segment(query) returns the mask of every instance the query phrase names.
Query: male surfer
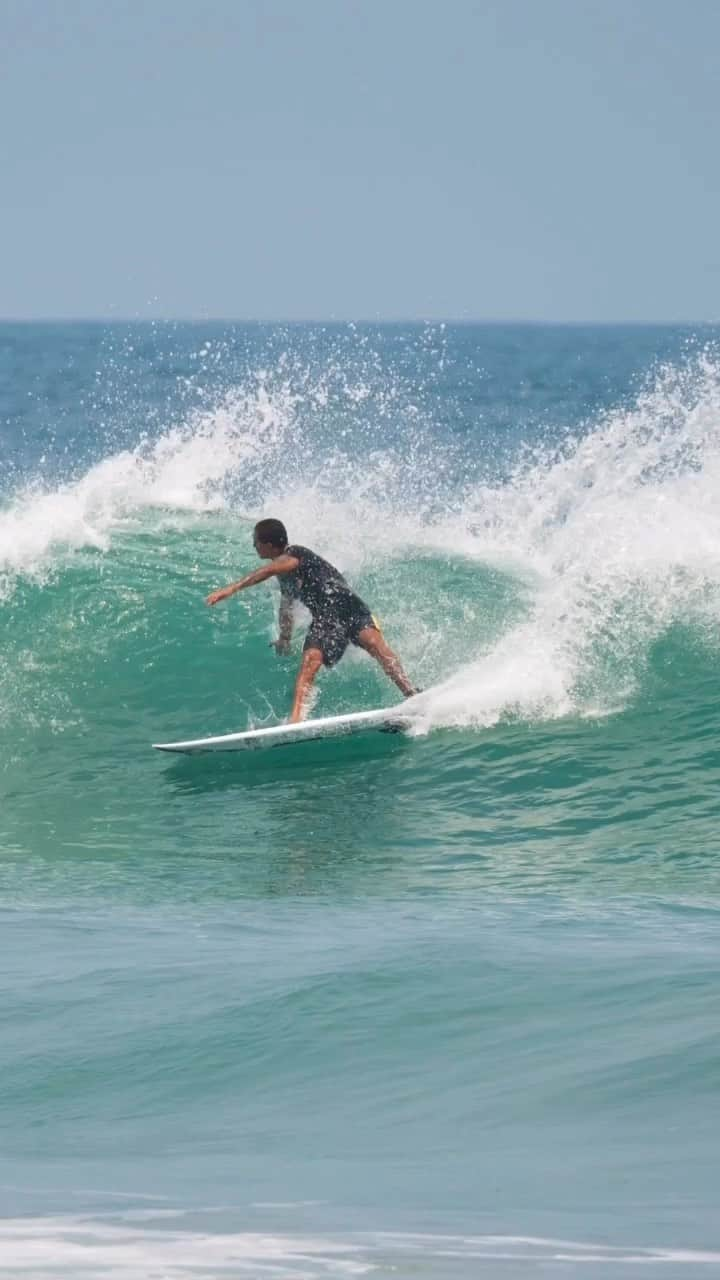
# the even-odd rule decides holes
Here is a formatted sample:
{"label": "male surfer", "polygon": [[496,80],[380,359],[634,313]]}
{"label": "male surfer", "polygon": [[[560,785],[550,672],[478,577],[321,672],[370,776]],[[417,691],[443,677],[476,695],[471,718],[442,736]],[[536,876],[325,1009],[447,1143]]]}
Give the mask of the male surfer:
{"label": "male surfer", "polygon": [[309,692],[321,666],[333,667],[341,657],[350,642],[362,648],[375,659],[407,698],[416,693],[403,669],[399,659],[387,644],[366,604],[351,589],[339,570],[315,553],[301,545],[289,545],[285,525],[277,519],[265,519],[255,525],[253,543],[259,557],[270,562],[236,582],[213,592],[207,598],[206,603],[212,606],[238,592],[277,575],[280,587],[279,637],[274,646],[279,654],[288,654],[293,626],[293,602],[299,599],[311,613],[312,619],[304,644],[303,655],[296,682],[290,723],[298,723],[303,717]]}

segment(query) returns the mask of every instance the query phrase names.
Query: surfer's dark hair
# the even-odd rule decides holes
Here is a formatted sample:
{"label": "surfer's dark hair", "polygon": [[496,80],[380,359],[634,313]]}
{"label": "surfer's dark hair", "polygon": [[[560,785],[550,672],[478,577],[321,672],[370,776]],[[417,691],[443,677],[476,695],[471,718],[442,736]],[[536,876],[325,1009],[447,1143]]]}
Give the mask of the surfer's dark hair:
{"label": "surfer's dark hair", "polygon": [[255,538],[258,543],[268,543],[275,548],[283,550],[288,546],[288,537],[285,525],[279,520],[270,518],[262,520],[255,525],[254,532]]}

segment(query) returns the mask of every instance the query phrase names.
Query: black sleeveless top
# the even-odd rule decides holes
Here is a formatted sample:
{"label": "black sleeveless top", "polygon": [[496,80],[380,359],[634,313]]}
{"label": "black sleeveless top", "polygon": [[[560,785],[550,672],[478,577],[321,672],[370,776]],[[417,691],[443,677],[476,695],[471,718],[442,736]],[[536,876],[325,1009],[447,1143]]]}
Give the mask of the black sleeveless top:
{"label": "black sleeveless top", "polygon": [[310,611],[314,618],[321,618],[328,615],[349,616],[359,608],[366,610],[364,603],[351,589],[341,572],[327,561],[312,551],[300,545],[291,545],[286,548],[284,553],[299,560],[299,568],[291,573],[278,575],[282,596],[299,600]]}

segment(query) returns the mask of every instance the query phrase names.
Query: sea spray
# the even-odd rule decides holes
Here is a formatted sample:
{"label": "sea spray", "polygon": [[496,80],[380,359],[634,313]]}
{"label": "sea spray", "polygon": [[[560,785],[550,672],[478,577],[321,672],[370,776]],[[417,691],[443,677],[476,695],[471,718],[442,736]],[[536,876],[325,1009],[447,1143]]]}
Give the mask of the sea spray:
{"label": "sea spray", "polygon": [[[612,1280],[642,1272],[679,1280],[717,1268],[718,801],[720,713],[717,672],[717,357],[677,330],[467,326],[287,327],[193,326],[8,326],[0,343],[2,594],[0,613],[0,907],[3,943],[0,1120],[4,1140],[0,1271],[92,1277],[248,1273],[450,1277],[576,1277],[598,1266]],[[294,537],[332,556],[371,603],[423,693],[415,733],[353,738],[231,758],[160,759],[150,742],[239,729],[287,716],[304,628],[285,661],[271,651],[278,596],[266,585],[209,611],[206,593],[254,565],[251,525],[260,514],[285,517]],[[397,696],[377,666],[355,649],[318,681],[318,712],[380,706]]]}

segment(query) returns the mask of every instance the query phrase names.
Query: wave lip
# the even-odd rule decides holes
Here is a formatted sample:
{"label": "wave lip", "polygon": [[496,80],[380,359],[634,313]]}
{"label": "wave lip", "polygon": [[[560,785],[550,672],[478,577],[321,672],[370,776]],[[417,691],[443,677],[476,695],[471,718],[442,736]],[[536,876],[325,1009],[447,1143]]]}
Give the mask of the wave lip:
{"label": "wave lip", "polygon": [[9,594],[18,574],[42,581],[58,556],[85,548],[108,552],[115,532],[137,526],[147,511],[198,513],[221,510],[226,504],[224,484],[234,473],[251,473],[261,459],[275,455],[292,422],[292,402],[280,391],[272,397],[261,384],[250,391],[236,390],[224,396],[213,410],[193,412],[185,423],[171,427],[154,441],[142,439],[135,448],[112,454],[92,466],[77,479],[51,488],[33,483],[18,491],[0,513],[0,593]]}
{"label": "wave lip", "polygon": [[[227,554],[229,520],[282,514],[295,540],[315,545],[365,586],[362,576],[382,565],[378,607],[406,664],[429,690],[416,731],[445,726],[489,727],[507,718],[538,720],[605,715],[623,708],[639,687],[655,642],[674,626],[688,626],[716,649],[720,639],[720,358],[709,349],[683,364],[660,369],[629,408],[615,408],[558,444],[523,448],[503,481],[481,481],[484,445],[480,436],[467,451],[467,469],[456,471],[458,449],[413,408],[404,390],[375,425],[360,381],[335,386],[330,431],[326,387],[305,375],[263,371],[155,439],[107,457],[74,481],[51,490],[29,489],[15,495],[0,516],[0,596],[10,596],[20,575],[43,581],[58,562],[84,547],[108,552],[118,531],[149,531],[147,513],[158,510],[161,530],[184,512],[191,519],[222,510],[224,519],[204,522],[211,535],[197,555]],[[491,574],[512,586],[513,602],[493,626],[488,623]],[[149,574],[163,575],[162,555],[149,538]]]}
{"label": "wave lip", "polygon": [[525,615],[485,652],[476,652],[469,664],[435,691],[428,707],[428,725],[492,725],[505,716],[539,719],[605,714],[624,705],[638,686],[655,642],[675,626],[690,627],[715,649],[720,641],[720,364],[707,353],[683,367],[663,369],[631,409],[610,410],[588,433],[567,440],[559,454],[537,448],[519,460],[507,485],[481,486],[466,495],[462,521],[473,538],[462,542],[463,552],[477,561],[501,566],[526,581],[528,604]]}

